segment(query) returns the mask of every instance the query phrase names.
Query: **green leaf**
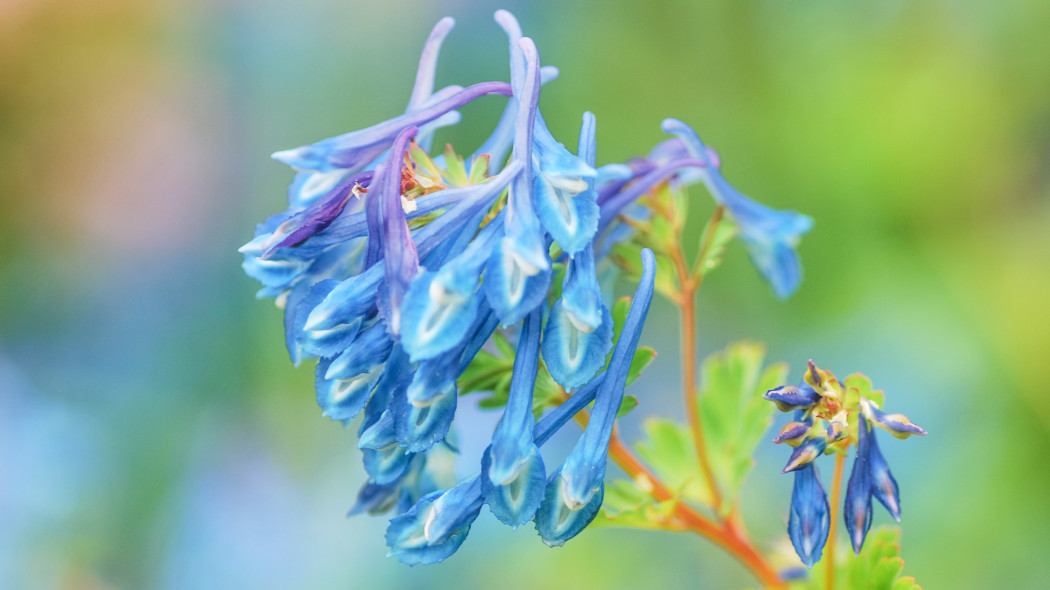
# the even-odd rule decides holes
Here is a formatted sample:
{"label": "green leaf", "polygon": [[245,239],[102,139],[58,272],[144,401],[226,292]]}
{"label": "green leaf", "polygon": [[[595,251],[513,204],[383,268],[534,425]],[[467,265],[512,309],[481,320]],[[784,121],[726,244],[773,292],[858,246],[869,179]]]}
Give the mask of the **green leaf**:
{"label": "green leaf", "polygon": [[905,576],[907,577],[898,578],[892,587],[892,590],[922,590],[921,586],[917,584],[914,578],[910,576]]}
{"label": "green leaf", "polygon": [[661,253],[656,253],[655,257],[656,263],[655,289],[665,297],[669,299],[677,298],[681,290],[677,280],[674,265],[671,259],[667,256]]}
{"label": "green leaf", "polygon": [[[922,590],[912,576],[899,577],[904,564],[900,556],[900,527],[881,526],[872,529],[868,535],[863,549],[859,556],[854,556],[847,543],[840,543],[836,561],[836,573],[837,587],[852,590]],[[827,563],[826,557],[831,548],[827,546],[824,558],[813,567],[806,579],[792,582],[790,586],[793,590],[825,590],[825,567]],[[798,559],[792,553],[792,558],[796,564]]]}
{"label": "green leaf", "polygon": [[691,432],[687,427],[670,420],[659,418],[651,418],[644,421],[643,428],[647,437],[635,445],[638,453],[645,462],[651,466],[656,476],[670,489],[684,498],[706,505],[711,505],[712,498],[700,471]]}
{"label": "green leaf", "polygon": [[625,415],[634,409],[638,404],[638,399],[631,395],[625,395],[622,401],[616,417],[619,418]]}
{"label": "green leaf", "polygon": [[679,526],[671,523],[671,515],[678,502],[677,498],[658,503],[646,490],[642,490],[638,482],[623,480],[615,480],[606,486],[605,495],[601,511],[590,526],[608,526],[668,530],[680,530]]}
{"label": "green leaf", "polygon": [[855,557],[851,555],[847,557],[839,568],[839,577],[848,580],[851,587],[878,590],[921,589],[911,577],[901,578],[900,575],[905,563],[900,556],[900,527],[879,526],[870,531],[861,554]]}
{"label": "green leaf", "polygon": [[[562,297],[563,284],[566,271],[566,267],[565,263],[558,262],[552,264],[552,273],[550,285],[550,292],[548,296],[548,302],[552,305]],[[553,255],[551,259],[556,259]]]}
{"label": "green leaf", "polygon": [[469,174],[469,184],[474,185],[482,183],[485,179],[488,169],[490,161],[490,156],[487,154],[482,154],[472,158],[471,167]]}
{"label": "green leaf", "polygon": [[537,420],[546,409],[552,407],[560,405],[563,401],[562,395],[564,390],[560,386],[549,373],[545,365],[541,363],[537,376],[534,388],[533,397],[533,412]]}
{"label": "green leaf", "polygon": [[493,336],[492,340],[494,344],[505,358],[513,359],[517,350],[510,343],[502,332],[496,332]]}
{"label": "green leaf", "polygon": [[678,236],[673,225],[671,220],[659,215],[653,215],[650,229],[647,235],[636,237],[657,252],[660,253],[668,253],[672,251],[677,242]]}
{"label": "green leaf", "polygon": [[626,385],[628,386],[641,375],[642,371],[649,365],[656,356],[656,351],[650,347],[641,346],[637,348],[634,354],[626,381]]}
{"label": "green leaf", "polygon": [[847,390],[846,406],[850,407],[849,403],[852,399],[852,393],[848,390],[855,388],[860,397],[873,401],[881,407],[884,401],[884,393],[880,390],[872,390],[872,384],[869,378],[860,373],[856,373],[847,377],[843,383]]}
{"label": "green leaf", "polygon": [[676,276],[674,264],[661,248],[655,244],[647,243],[643,245],[632,241],[617,244],[613,247],[612,258],[615,264],[624,270],[629,280],[637,280],[641,275],[642,269],[640,253],[643,247],[650,247],[654,250],[656,263],[655,289],[667,298],[675,298],[680,291]]}
{"label": "green leaf", "polygon": [[465,186],[469,184],[467,173],[464,166],[464,161],[462,157],[456,154],[450,144],[446,144],[444,152],[445,158],[445,164],[447,171],[447,177],[452,185],[457,186]]}
{"label": "green leaf", "polygon": [[705,441],[714,474],[726,496],[735,496],[753,465],[752,454],[763,434],[772,423],[775,407],[761,397],[764,392],[784,383],[787,378],[786,364],[778,363],[763,369],[765,346],[754,342],[737,342],[730,345],[725,351],[708,357],[702,365],[699,406],[704,428]]}
{"label": "green leaf", "polygon": [[480,408],[490,409],[505,406],[509,393],[509,388],[512,375],[515,350],[502,332],[496,332],[490,341],[496,351],[481,350],[456,381],[460,396],[478,392],[485,392],[491,394],[478,402]]}
{"label": "green leaf", "polygon": [[690,199],[686,190],[679,188],[672,188],[668,185],[671,193],[671,197],[674,214],[672,222],[676,234],[680,236],[685,227],[688,215]]}
{"label": "green leaf", "polygon": [[629,278],[635,279],[641,276],[642,266],[640,256],[642,246],[633,242],[621,242],[612,247],[611,257],[615,264],[621,268]]}
{"label": "green leaf", "polygon": [[630,308],[631,300],[630,296],[625,296],[618,299],[615,303],[611,312],[613,323],[614,338],[618,338],[626,321],[627,316]]}
{"label": "green leaf", "polygon": [[[705,274],[721,265],[726,247],[738,233],[738,228],[731,220],[723,216],[717,225],[712,228],[713,219],[709,220],[700,238],[700,253],[694,264],[692,275]],[[703,249],[705,244],[708,244],[707,249]]]}

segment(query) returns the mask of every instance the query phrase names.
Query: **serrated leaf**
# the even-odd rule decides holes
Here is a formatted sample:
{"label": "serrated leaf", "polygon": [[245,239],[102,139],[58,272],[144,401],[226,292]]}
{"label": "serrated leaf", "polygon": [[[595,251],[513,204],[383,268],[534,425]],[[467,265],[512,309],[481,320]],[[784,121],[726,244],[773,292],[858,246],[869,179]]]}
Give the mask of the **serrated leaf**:
{"label": "serrated leaf", "polygon": [[640,276],[642,271],[642,266],[640,256],[642,246],[633,242],[623,242],[613,245],[611,255],[613,262],[622,269],[629,278],[636,278]]}
{"label": "serrated leaf", "polygon": [[630,308],[631,299],[629,296],[625,296],[618,299],[615,303],[611,312],[614,325],[614,336],[616,339],[621,332],[624,325]]}
{"label": "serrated leaf", "polygon": [[762,398],[763,392],[785,382],[788,368],[781,362],[763,369],[765,349],[763,344],[752,342],[731,343],[725,351],[708,357],[702,365],[699,405],[712,470],[722,489],[729,497],[735,496],[753,465],[752,453],[766,430],[772,423],[775,407]]}
{"label": "serrated leaf", "polygon": [[648,366],[656,356],[656,351],[650,347],[641,346],[637,348],[633,356],[626,383],[627,386],[634,382]]}
{"label": "serrated leaf", "polygon": [[910,576],[906,576],[898,579],[893,585],[891,590],[922,590],[921,586],[917,584],[914,578]]}
{"label": "serrated leaf", "polygon": [[675,229],[676,234],[680,235],[684,228],[688,217],[689,204],[690,200],[686,191],[682,189],[670,188],[673,209],[674,213],[672,221],[673,228]]}
{"label": "serrated leaf", "polygon": [[900,556],[900,527],[879,526],[870,531],[861,554],[847,559],[843,569],[847,569],[846,578],[853,587],[875,590],[898,590],[898,583],[900,588],[920,588],[912,578],[899,578],[905,563]]}
{"label": "serrated leaf", "polygon": [[873,590],[891,590],[893,584],[903,569],[904,563],[900,557],[885,557],[877,561],[872,569],[869,582]]}
{"label": "serrated leaf", "polygon": [[[899,541],[900,527],[879,526],[870,531],[861,554],[855,557],[846,542],[839,545],[836,562],[836,580],[840,583],[835,587],[852,590],[922,590],[912,576],[898,577],[904,564],[899,555],[900,547]],[[807,578],[791,582],[790,587],[794,590],[825,590],[825,576],[826,556],[830,548],[825,548],[825,558],[819,562],[810,570]]]}
{"label": "serrated leaf", "polygon": [[[721,265],[725,250],[728,245],[738,234],[738,227],[729,219],[723,216],[717,225],[713,227],[710,219],[700,238],[700,251],[693,267],[693,275],[705,274]],[[706,249],[703,248],[706,243]]]}
{"label": "serrated leaf", "polygon": [[553,378],[549,373],[545,365],[541,364],[537,376],[534,388],[533,397],[533,410],[534,416],[538,419],[547,408],[553,407],[562,404],[563,398],[564,390]]}
{"label": "serrated leaf", "polygon": [[631,395],[625,395],[622,401],[616,417],[619,418],[625,415],[634,409],[638,404],[638,399]]}
{"label": "serrated leaf", "polygon": [[651,226],[648,233],[644,237],[640,235],[638,236],[644,243],[652,248],[656,253],[667,253],[671,252],[677,243],[678,236],[671,220],[659,215],[653,215],[651,222]]}
{"label": "serrated leaf", "polygon": [[655,289],[665,297],[669,299],[675,299],[681,291],[676,276],[675,268],[671,259],[663,253],[656,253],[655,257],[656,263]]}
{"label": "serrated leaf", "polygon": [[413,141],[409,147],[409,156],[413,163],[422,169],[416,174],[423,174],[434,179],[442,179],[441,170],[426,152]]}
{"label": "serrated leaf", "polygon": [[508,340],[502,332],[496,332],[493,336],[492,341],[504,358],[513,359],[516,353],[516,349]]}
{"label": "serrated leaf", "polygon": [[[550,285],[550,292],[548,296],[548,300],[551,305],[562,297],[563,284],[566,270],[566,263],[557,262],[552,265],[552,275]],[[551,259],[557,259],[553,255]]]}
{"label": "serrated leaf", "polygon": [[450,144],[446,144],[444,152],[445,158],[446,175],[452,185],[457,186],[465,186],[469,183],[462,156],[457,155]]}
{"label": "serrated leaf", "polygon": [[683,530],[685,528],[673,522],[671,515],[679,500],[676,498],[661,502],[654,500],[650,494],[640,489],[637,483],[625,480],[615,480],[606,486],[605,496],[601,511],[590,526],[607,526],[667,530]]}
{"label": "serrated leaf", "polygon": [[490,156],[487,154],[482,154],[472,158],[471,168],[469,174],[469,185],[479,184],[484,180],[487,173],[490,161]]}
{"label": "serrated leaf", "polygon": [[687,499],[709,506],[712,500],[699,468],[695,448],[690,430],[686,427],[670,420],[658,418],[649,418],[643,425],[646,437],[635,445],[639,455],[651,466],[656,476],[672,490]]}

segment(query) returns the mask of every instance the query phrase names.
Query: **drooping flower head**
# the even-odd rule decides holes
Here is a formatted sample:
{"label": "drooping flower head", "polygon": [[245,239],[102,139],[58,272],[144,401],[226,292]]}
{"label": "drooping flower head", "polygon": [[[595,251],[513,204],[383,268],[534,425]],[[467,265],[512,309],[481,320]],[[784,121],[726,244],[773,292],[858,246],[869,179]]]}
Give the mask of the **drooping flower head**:
{"label": "drooping flower head", "polygon": [[794,449],[783,471],[795,473],[788,530],[793,545],[801,560],[810,567],[820,559],[829,531],[828,502],[816,468],[816,460],[828,453],[847,453],[852,446],[857,449],[844,500],[843,518],[854,551],[859,554],[872,521],[872,497],[879,499],[895,520],[900,521],[900,503],[898,487],[878,447],[873,426],[878,426],[901,438],[913,435],[924,436],[927,432],[900,414],[885,414],[879,409],[884,397],[882,391],[872,391],[870,380],[857,373],[840,382],[830,371],[821,370],[811,360],[799,385],[784,385],[765,392],[765,399],[774,402],[781,411],[794,413],[794,419],[783,427],[773,442],[790,444]]}
{"label": "drooping flower head", "polygon": [[[323,414],[342,423],[359,418],[358,445],[368,479],[350,513],[395,511],[386,539],[392,554],[407,563],[433,563],[455,552],[485,504],[498,519],[514,527],[533,520],[545,543],[559,546],[589,524],[602,502],[609,439],[654,288],[656,259],[651,251],[642,249],[640,279],[633,304],[610,357],[615,333],[597,275],[624,213],[658,182],[703,180],[736,220],[754,261],[781,296],[795,288],[799,271],[792,247],[808,226],[808,217],[766,209],[732,190],[721,178],[718,157],[676,123],[664,128],[680,137],[654,150],[649,163],[596,165],[596,118],[585,112],[575,154],[551,134],[538,107],[542,87],[556,77],[557,69],[541,64],[540,52],[508,12],[495,13],[509,41],[510,79],[435,89],[436,58],[455,21],[442,18],[427,39],[406,110],[381,123],[272,154],[297,172],[288,190],[287,208],[258,225],[254,238],[242,247],[244,271],[263,285],[257,296],[273,298],[284,313],[286,344],[293,363],[316,357],[316,398]],[[465,375],[488,360],[494,347],[514,358],[490,387],[503,393],[503,415],[481,460],[460,483],[442,481],[434,455],[456,449],[453,426]],[[433,152],[435,130],[460,122],[458,107],[492,94],[507,98],[504,114],[482,147],[462,158],[451,146]],[[595,404],[588,426],[564,464],[548,473],[538,448],[592,400]],[[552,411],[534,396],[541,378],[565,394]]]}

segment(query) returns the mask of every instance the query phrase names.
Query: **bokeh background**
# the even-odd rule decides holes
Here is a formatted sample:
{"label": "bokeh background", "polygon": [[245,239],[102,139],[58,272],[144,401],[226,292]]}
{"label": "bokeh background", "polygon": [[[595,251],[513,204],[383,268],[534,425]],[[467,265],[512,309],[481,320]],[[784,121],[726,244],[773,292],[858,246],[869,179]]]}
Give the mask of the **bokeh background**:
{"label": "bokeh background", "polygon": [[[282,208],[290,172],[267,155],[400,113],[411,87],[418,53],[429,29],[444,14],[459,19],[442,55],[438,84],[506,79],[506,41],[490,15],[499,6],[512,9],[562,78],[545,88],[541,107],[555,134],[572,146],[583,109],[597,113],[600,164],[643,153],[662,138],[658,123],[668,115],[686,120],[720,152],[729,180],[766,204],[807,212],[818,222],[800,246],[807,278],[799,294],[776,302],[737,246],[705,286],[699,304],[703,355],[742,337],[761,340],[797,374],[808,357],[841,374],[864,370],[887,393],[890,404],[930,430],[930,437],[882,443],[903,491],[905,569],[928,588],[1043,588],[1050,576],[1047,546],[1050,416],[1050,76],[1050,3],[1038,1],[581,1],[267,0],[2,0],[0,15],[0,587],[41,589],[530,588],[732,588],[753,584],[741,566],[697,537],[606,528],[587,532],[558,551],[543,547],[529,526],[511,532],[484,512],[459,554],[440,566],[408,568],[384,556],[384,519],[342,518],[363,479],[353,433],[321,417],[313,400],[311,368],[292,368],[283,349],[279,313],[241,272],[236,248],[251,237],[255,222]],[[748,525],[759,540],[783,537],[791,481],[779,473],[784,451],[766,443],[744,491]],[[643,341],[663,353],[633,390],[642,403],[632,416],[677,412],[676,319],[667,306],[656,306]],[[464,124],[439,136],[469,153],[496,119],[503,103],[493,97],[464,110]],[[459,422],[489,429],[497,417],[467,410]]]}

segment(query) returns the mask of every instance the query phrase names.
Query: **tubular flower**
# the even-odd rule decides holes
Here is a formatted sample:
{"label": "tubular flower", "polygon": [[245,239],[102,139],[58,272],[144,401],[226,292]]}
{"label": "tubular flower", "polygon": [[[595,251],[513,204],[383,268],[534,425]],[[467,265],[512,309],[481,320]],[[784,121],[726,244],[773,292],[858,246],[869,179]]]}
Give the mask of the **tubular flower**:
{"label": "tubular flower", "polygon": [[[608,440],[652,293],[655,273],[652,252],[643,251],[643,273],[628,320],[609,364],[605,362],[613,340],[613,323],[598,283],[599,186],[623,177],[621,165],[595,168],[595,119],[589,112],[584,116],[577,155],[552,136],[537,108],[542,85],[557,77],[557,69],[541,66],[537,49],[508,12],[495,14],[510,40],[510,81],[434,88],[435,70],[442,43],[455,23],[443,18],[427,38],[406,111],[382,123],[272,154],[297,172],[288,190],[287,209],[263,222],[242,249],[244,271],[263,285],[257,296],[272,298],[284,312],[286,345],[293,363],[316,357],[316,398],[323,414],[344,424],[361,415],[357,442],[368,478],[349,514],[396,512],[385,537],[393,555],[407,563],[433,563],[455,553],[484,504],[503,522],[514,527],[534,519],[548,544],[560,544],[587,526],[601,502]],[[441,462],[433,456],[455,448],[451,438],[462,376],[488,344],[517,334],[517,347],[504,414],[474,475],[454,485],[439,485]],[[434,129],[459,122],[458,108],[487,94],[507,97],[505,114],[482,148],[463,159],[448,146],[439,156],[430,152]],[[590,424],[564,466],[549,478],[537,449],[589,402],[597,400]],[[532,395],[539,371],[545,371],[573,395],[537,423]],[[557,296],[551,290],[555,267],[566,271]]]}
{"label": "tubular flower", "polygon": [[800,559],[810,567],[820,559],[828,534],[828,503],[815,466],[820,456],[827,453],[848,453],[851,446],[857,449],[844,500],[843,518],[854,551],[859,554],[872,523],[872,498],[879,499],[895,520],[900,521],[900,504],[898,487],[878,446],[872,425],[878,425],[901,439],[911,435],[924,436],[927,432],[900,414],[887,414],[878,409],[883,397],[882,391],[872,391],[870,381],[861,374],[850,375],[843,384],[831,372],[822,370],[810,361],[800,386],[782,386],[768,391],[763,397],[774,402],[781,411],[794,411],[794,420],[785,425],[774,441],[795,447],[783,472],[793,471],[795,475],[788,529],[789,535]]}
{"label": "tubular flower", "polygon": [[660,144],[644,159],[637,159],[627,166],[606,170],[613,173],[605,185],[599,188],[597,200],[600,206],[599,233],[615,240],[615,231],[609,227],[636,199],[661,183],[671,181],[677,184],[703,182],[717,203],[725,207],[740,229],[740,236],[754,265],[769,284],[777,297],[785,298],[793,293],[801,283],[801,266],[795,249],[802,235],[812,229],[812,219],[797,212],[775,210],[750,199],[729,184],[721,172],[721,160],[716,152],[701,142],[695,131],[684,122],[667,118],[662,125],[663,131],[677,136]]}

